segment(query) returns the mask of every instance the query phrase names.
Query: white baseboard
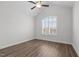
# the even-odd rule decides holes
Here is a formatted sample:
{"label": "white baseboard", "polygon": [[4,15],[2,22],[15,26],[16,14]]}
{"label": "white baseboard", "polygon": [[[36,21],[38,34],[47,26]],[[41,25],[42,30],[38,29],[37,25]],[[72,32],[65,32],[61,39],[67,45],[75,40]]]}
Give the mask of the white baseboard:
{"label": "white baseboard", "polygon": [[72,44],[72,45],[78,56],[79,56],[79,50],[76,46]]}
{"label": "white baseboard", "polygon": [[29,37],[29,40],[25,40],[17,42],[11,44],[5,45],[0,47],[0,49],[2,49],[12,46],[25,42],[32,40],[34,38],[30,39]]}
{"label": "white baseboard", "polygon": [[[73,44],[68,42],[63,41],[59,41],[47,39],[45,40],[55,42],[67,44]],[[37,39],[44,40],[46,39],[38,38],[34,38]]]}

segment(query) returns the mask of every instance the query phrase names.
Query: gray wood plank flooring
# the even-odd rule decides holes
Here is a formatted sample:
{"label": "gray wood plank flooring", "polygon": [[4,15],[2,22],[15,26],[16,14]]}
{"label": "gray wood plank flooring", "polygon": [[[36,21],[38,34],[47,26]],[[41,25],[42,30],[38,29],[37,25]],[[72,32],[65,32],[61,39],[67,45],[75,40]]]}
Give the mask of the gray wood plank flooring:
{"label": "gray wood plank flooring", "polygon": [[42,40],[35,39],[33,40],[26,42],[16,45],[3,49],[0,50],[0,57],[77,57],[77,55],[75,51],[72,46],[72,45],[60,43],[53,42]]}

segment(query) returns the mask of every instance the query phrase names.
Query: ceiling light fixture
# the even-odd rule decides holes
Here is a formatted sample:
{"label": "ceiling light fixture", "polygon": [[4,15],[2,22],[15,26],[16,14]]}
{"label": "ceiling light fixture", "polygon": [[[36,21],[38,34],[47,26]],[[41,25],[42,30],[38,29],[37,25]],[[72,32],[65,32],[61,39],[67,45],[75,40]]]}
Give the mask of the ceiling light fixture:
{"label": "ceiling light fixture", "polygon": [[45,7],[49,7],[49,5],[40,3],[43,1],[34,2],[32,1],[27,1],[33,4],[34,4],[36,5],[32,7],[31,10],[32,10],[37,7],[38,8]]}
{"label": "ceiling light fixture", "polygon": [[41,4],[39,2],[38,4],[37,2],[36,7],[41,8]]}
{"label": "ceiling light fixture", "polygon": [[41,8],[41,2],[40,2],[36,4],[36,7]]}

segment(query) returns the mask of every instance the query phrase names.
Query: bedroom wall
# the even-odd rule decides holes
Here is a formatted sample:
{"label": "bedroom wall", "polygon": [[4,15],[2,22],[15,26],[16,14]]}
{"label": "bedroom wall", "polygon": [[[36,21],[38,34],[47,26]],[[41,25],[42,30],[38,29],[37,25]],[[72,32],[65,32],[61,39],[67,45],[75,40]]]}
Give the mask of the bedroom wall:
{"label": "bedroom wall", "polygon": [[79,57],[79,2],[78,1],[74,3],[73,14],[73,46]]}
{"label": "bedroom wall", "polygon": [[22,2],[0,2],[0,49],[10,46],[23,42],[33,39],[33,34],[34,28],[33,30],[34,21],[33,17],[29,15],[29,13],[27,9],[25,8],[27,8],[26,3]]}
{"label": "bedroom wall", "polygon": [[[42,39],[52,41],[64,43],[71,44],[72,42],[72,8],[66,7],[57,6],[55,7],[48,8],[43,11],[41,11],[43,12],[39,14],[41,15],[36,16],[35,25],[35,29],[36,27],[35,32],[35,38],[40,39]],[[41,33],[42,30],[41,25],[42,27],[41,22],[41,21],[44,17],[48,17],[46,16],[57,16],[57,35],[56,36],[50,35],[52,36],[47,35],[49,36],[42,35],[42,31]]]}

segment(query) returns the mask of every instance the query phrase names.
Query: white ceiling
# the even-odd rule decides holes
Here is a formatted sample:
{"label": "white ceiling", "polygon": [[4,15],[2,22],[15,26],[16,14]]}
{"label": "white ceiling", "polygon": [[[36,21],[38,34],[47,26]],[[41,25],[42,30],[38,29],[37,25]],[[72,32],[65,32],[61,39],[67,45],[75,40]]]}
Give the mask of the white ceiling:
{"label": "white ceiling", "polygon": [[[7,5],[7,4],[11,6],[12,4],[12,6],[16,6],[20,8],[18,9],[22,10],[21,9],[20,7],[22,7],[26,8],[26,12],[31,15],[34,16],[38,15],[40,13],[47,8],[44,7],[40,8],[41,9],[37,8],[36,8],[33,10],[29,9],[31,8],[35,5],[26,1],[14,1],[16,2],[10,1],[0,1],[0,6],[3,5]],[[56,6],[58,6],[69,7],[69,8],[73,7],[73,3],[75,2],[72,1],[42,1],[42,4],[49,4],[51,6],[49,8]],[[17,6],[18,4],[19,6]]]}
{"label": "white ceiling", "polygon": [[[74,3],[74,1],[42,1],[42,4],[47,4],[51,6],[49,8],[56,6],[60,6],[72,8]],[[41,7],[43,8],[38,9],[40,8],[36,8],[32,10],[30,10],[34,16],[39,14],[40,13],[47,8]],[[28,2],[26,2],[28,7],[28,5],[31,6],[27,8],[30,8],[34,6],[35,5]],[[35,2],[36,2],[36,1],[35,0]]]}
{"label": "white ceiling", "polygon": [[73,5],[74,1],[54,1],[49,3],[53,4],[66,7],[73,7]]}

